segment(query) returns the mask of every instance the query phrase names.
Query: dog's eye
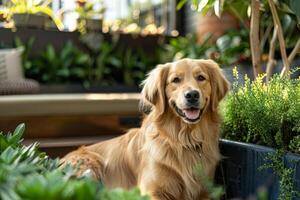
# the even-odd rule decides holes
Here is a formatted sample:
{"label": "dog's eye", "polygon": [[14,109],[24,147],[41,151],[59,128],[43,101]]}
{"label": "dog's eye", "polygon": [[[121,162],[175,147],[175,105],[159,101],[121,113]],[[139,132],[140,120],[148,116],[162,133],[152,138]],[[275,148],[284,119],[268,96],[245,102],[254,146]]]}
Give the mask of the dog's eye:
{"label": "dog's eye", "polygon": [[173,78],[172,82],[175,83],[179,83],[180,82],[180,78],[178,77],[174,77],[176,78]]}
{"label": "dog's eye", "polygon": [[201,75],[198,75],[196,79],[199,81],[201,81],[205,80],[205,77]]}

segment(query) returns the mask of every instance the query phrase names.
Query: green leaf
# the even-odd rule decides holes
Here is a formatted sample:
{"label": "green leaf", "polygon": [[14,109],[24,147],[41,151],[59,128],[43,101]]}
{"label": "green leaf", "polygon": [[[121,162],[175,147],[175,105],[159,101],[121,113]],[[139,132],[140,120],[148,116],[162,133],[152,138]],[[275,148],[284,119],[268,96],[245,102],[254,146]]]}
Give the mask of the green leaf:
{"label": "green leaf", "polygon": [[216,0],[214,3],[214,9],[216,16],[218,16],[220,19],[222,12],[223,14],[224,4],[224,0]]}
{"label": "green leaf", "polygon": [[188,0],[180,0],[177,5],[176,8],[178,10],[179,10],[186,4]]}
{"label": "green leaf", "polygon": [[288,4],[290,8],[297,17],[298,21],[299,24],[300,22],[300,1],[298,0],[289,0]]}
{"label": "green leaf", "polygon": [[18,143],[22,141],[21,139],[25,130],[25,124],[23,123],[19,125],[18,125],[15,130],[13,134],[11,140],[13,141],[11,142]]}
{"label": "green leaf", "polygon": [[47,46],[46,55],[47,59],[51,62],[52,62],[56,59],[56,55],[55,50],[53,46],[54,45],[49,45]]}
{"label": "green leaf", "polygon": [[204,8],[208,5],[209,1],[210,0],[200,0],[199,4],[197,6],[197,11],[201,13],[202,11],[203,13]]}

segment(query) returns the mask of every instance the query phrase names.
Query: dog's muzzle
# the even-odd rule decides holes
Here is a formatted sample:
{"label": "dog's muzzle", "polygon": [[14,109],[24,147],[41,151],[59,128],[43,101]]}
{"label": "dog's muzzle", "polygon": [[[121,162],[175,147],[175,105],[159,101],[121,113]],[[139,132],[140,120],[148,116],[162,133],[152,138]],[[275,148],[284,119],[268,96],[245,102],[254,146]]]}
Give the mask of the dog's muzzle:
{"label": "dog's muzzle", "polygon": [[178,108],[178,107],[175,102],[172,102],[173,107],[177,113],[177,114],[183,118],[187,121],[193,123],[199,120],[203,112],[203,109],[201,109],[197,106],[188,106],[187,108],[183,109]]}

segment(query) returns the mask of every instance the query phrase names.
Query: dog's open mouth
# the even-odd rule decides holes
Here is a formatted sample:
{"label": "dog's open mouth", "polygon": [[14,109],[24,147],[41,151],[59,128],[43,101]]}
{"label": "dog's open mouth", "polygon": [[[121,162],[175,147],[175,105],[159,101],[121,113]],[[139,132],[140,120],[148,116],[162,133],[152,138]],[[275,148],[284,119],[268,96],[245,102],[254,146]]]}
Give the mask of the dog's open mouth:
{"label": "dog's open mouth", "polygon": [[195,107],[191,107],[183,109],[179,109],[174,102],[173,105],[177,113],[187,121],[190,122],[195,122],[200,119],[200,118],[202,114],[203,109],[202,109]]}

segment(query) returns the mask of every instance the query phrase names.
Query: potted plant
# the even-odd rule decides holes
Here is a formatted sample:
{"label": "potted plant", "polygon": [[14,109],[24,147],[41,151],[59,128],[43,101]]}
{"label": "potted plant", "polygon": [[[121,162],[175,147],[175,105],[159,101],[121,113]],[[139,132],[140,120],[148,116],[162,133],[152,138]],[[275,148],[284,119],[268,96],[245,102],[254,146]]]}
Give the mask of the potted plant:
{"label": "potted plant", "polygon": [[[199,12],[197,27],[197,33],[198,41],[201,42],[206,38],[208,33],[212,35],[211,41],[214,41],[225,33],[226,30],[231,29],[238,29],[241,23],[245,27],[249,27],[246,23],[247,11],[248,4],[244,1],[240,1],[228,0],[227,1],[221,0],[214,0],[210,1],[206,0],[196,0],[191,2],[191,9]],[[177,9],[180,9],[188,0],[182,0],[177,4]]]}
{"label": "potted plant", "polygon": [[32,0],[14,0],[10,1],[7,1],[4,8],[0,11],[2,13],[6,16],[7,19],[11,19],[14,21],[14,25],[17,27],[22,27],[26,26],[27,27],[44,28],[46,22],[48,18],[46,17],[51,17],[51,18],[58,28],[61,30],[63,29],[63,25],[61,21],[56,17],[49,5],[52,2],[48,0],[42,0],[38,1]]}
{"label": "potted plant", "polygon": [[90,31],[102,31],[102,26],[105,9],[102,1],[97,2],[101,5],[101,8],[96,8],[94,3],[90,2],[86,0],[76,0],[77,6],[75,11],[78,13],[79,17],[77,21],[77,25],[80,32],[85,32],[85,30]]}
{"label": "potted plant", "polygon": [[[239,197],[245,198],[251,194],[257,193],[260,188],[265,188],[268,192],[268,199],[281,199],[290,200],[294,197],[299,197],[300,185],[299,186],[300,172],[300,131],[299,127],[300,121],[300,83],[299,79],[295,80],[291,80],[287,78],[280,78],[278,74],[272,78],[267,85],[263,81],[264,76],[261,76],[252,82],[247,77],[243,87],[238,86],[237,82],[233,83],[233,87],[231,92],[222,104],[221,109],[223,116],[222,137],[226,139],[221,141],[221,151],[224,158],[220,165],[221,169],[217,176],[219,182],[224,184],[227,192],[228,198]],[[238,78],[237,71],[233,71],[237,80]]]}
{"label": "potted plant", "polygon": [[[282,16],[282,19],[288,19],[284,16],[289,16],[288,21],[294,21],[294,23],[299,24],[300,14],[299,9],[299,1],[276,1],[272,0],[262,1],[253,0],[249,1],[216,0],[212,1],[202,0],[195,0],[193,4],[194,8],[198,8],[199,12],[206,13],[214,7],[215,14],[222,19],[221,13],[228,10],[237,17],[243,25],[243,27],[248,27],[247,23],[248,19],[247,10],[251,10],[250,17],[249,43],[250,43],[252,62],[252,69],[254,78],[260,74],[266,72],[267,76],[267,80],[272,76],[275,66],[277,66],[276,61],[275,52],[278,46],[275,42],[279,42],[279,46],[282,63],[278,65],[282,68],[280,73],[283,75],[287,74],[296,55],[300,48],[299,29],[295,26],[295,34],[294,40],[291,36],[290,31],[285,32],[284,29],[288,26],[287,20],[280,20],[279,16]],[[288,56],[287,54],[286,45],[287,41],[291,45],[291,49]],[[178,5],[179,8],[187,2],[187,0],[181,0]],[[265,68],[261,63],[262,59],[266,64]]]}

